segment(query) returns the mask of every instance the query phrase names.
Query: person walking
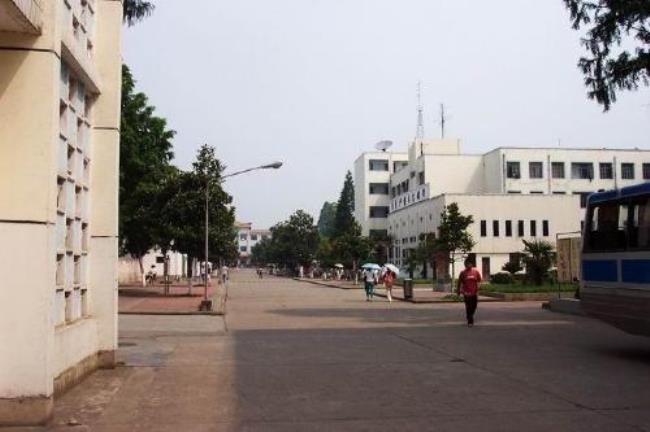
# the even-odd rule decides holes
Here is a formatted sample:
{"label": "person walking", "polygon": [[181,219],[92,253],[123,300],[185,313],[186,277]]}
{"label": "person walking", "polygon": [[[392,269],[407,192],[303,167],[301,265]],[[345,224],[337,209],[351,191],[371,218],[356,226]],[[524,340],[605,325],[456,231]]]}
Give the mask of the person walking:
{"label": "person walking", "polygon": [[467,326],[472,328],[474,324],[474,315],[476,311],[478,303],[478,297],[479,285],[482,279],[479,271],[474,267],[474,263],[470,260],[466,258],[465,263],[465,269],[460,273],[457,284],[457,290],[458,294],[463,296],[466,310]]}
{"label": "person walking", "polygon": [[386,292],[387,298],[389,302],[392,302],[392,289],[394,284],[395,278],[395,273],[388,269],[384,275],[383,279]]}
{"label": "person walking", "polygon": [[373,270],[368,268],[369,269],[364,269],[363,273],[363,277],[365,285],[364,284],[367,300],[371,302],[374,295],[374,287],[377,280],[376,274]]}

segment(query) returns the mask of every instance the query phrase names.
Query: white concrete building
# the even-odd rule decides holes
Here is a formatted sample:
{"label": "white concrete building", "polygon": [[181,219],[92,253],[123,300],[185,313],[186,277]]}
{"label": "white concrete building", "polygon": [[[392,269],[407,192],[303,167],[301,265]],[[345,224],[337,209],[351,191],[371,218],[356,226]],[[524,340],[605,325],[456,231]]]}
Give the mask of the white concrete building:
{"label": "white concrete building", "polygon": [[372,233],[379,232],[387,233],[387,218],[390,202],[390,179],[393,174],[401,170],[408,162],[408,154],[404,152],[375,151],[364,153],[356,159],[354,166],[355,201],[355,217],[361,226],[363,235],[367,236]]}
{"label": "white concrete building", "polygon": [[122,2],[106,0],[0,0],[0,183],[0,272],[4,284],[0,292],[0,425],[45,423],[50,416],[54,397],[98,367],[113,367],[117,345],[117,287],[118,209]]}
{"label": "white concrete building", "polygon": [[[119,258],[118,269],[118,284],[125,285],[139,284],[143,283],[145,275],[150,271],[154,272],[159,280],[162,280],[164,273],[165,257],[159,249],[153,249],[142,257],[142,269],[144,273],[142,273],[139,260],[130,256],[124,256]],[[178,278],[187,276],[188,262],[187,255],[173,251],[167,252],[167,256],[168,274],[171,278]]]}
{"label": "white concrete building", "polygon": [[[461,154],[459,140],[417,140],[409,146],[407,163],[403,168],[390,174],[390,187],[387,210],[380,217],[369,218],[371,202],[367,202],[368,178],[366,173],[357,174],[356,195],[364,208],[357,208],[356,216],[362,225],[376,227],[385,226],[394,243],[392,258],[398,265],[404,265],[409,250],[416,248],[420,234],[436,231],[440,214],[446,204],[457,202],[462,213],[473,215],[475,223],[470,229],[477,244],[474,249],[478,268],[488,275],[501,271],[502,265],[523,249],[522,239],[541,238],[554,242],[556,233],[579,231],[584,214],[584,207],[587,195],[598,190],[615,188],[650,180],[650,150],[626,149],[528,148],[502,147],[481,155]],[[354,169],[361,171],[368,168],[358,158]]]}
{"label": "white concrete building", "polygon": [[267,229],[252,229],[252,223],[245,223],[237,222],[235,226],[237,230],[237,238],[239,254],[239,265],[250,265],[250,259],[253,247],[264,239],[271,237],[271,231]]}

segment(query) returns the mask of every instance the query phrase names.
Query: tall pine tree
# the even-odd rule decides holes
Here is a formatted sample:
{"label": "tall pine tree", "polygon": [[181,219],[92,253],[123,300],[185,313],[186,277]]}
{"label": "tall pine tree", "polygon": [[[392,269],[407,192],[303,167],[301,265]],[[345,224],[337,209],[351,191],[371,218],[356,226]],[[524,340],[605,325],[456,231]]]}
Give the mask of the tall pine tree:
{"label": "tall pine tree", "polygon": [[333,237],[340,237],[355,231],[356,222],[353,214],[355,206],[354,193],[354,186],[352,176],[350,170],[346,174],[344,183],[336,209],[336,213],[334,223]]}

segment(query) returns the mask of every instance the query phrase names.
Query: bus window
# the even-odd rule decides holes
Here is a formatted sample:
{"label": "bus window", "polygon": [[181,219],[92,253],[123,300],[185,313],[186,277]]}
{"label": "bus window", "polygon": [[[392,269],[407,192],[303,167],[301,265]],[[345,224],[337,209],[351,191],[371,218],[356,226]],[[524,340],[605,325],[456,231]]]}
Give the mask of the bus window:
{"label": "bus window", "polygon": [[624,250],[626,246],[626,230],[628,213],[627,206],[621,205],[617,203],[607,203],[592,207],[590,214],[589,235],[587,244],[590,251]]}
{"label": "bus window", "polygon": [[635,204],[633,224],[634,228],[630,236],[634,235],[635,248],[650,249],[650,199],[646,199]]}

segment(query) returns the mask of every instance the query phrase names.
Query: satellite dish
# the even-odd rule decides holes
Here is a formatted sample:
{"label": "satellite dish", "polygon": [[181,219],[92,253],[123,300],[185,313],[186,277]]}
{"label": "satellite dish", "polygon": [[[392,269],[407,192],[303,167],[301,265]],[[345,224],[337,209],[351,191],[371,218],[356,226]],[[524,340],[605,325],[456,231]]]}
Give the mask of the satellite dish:
{"label": "satellite dish", "polygon": [[393,145],[393,142],[389,140],[382,140],[375,145],[376,148],[381,151],[384,152]]}

